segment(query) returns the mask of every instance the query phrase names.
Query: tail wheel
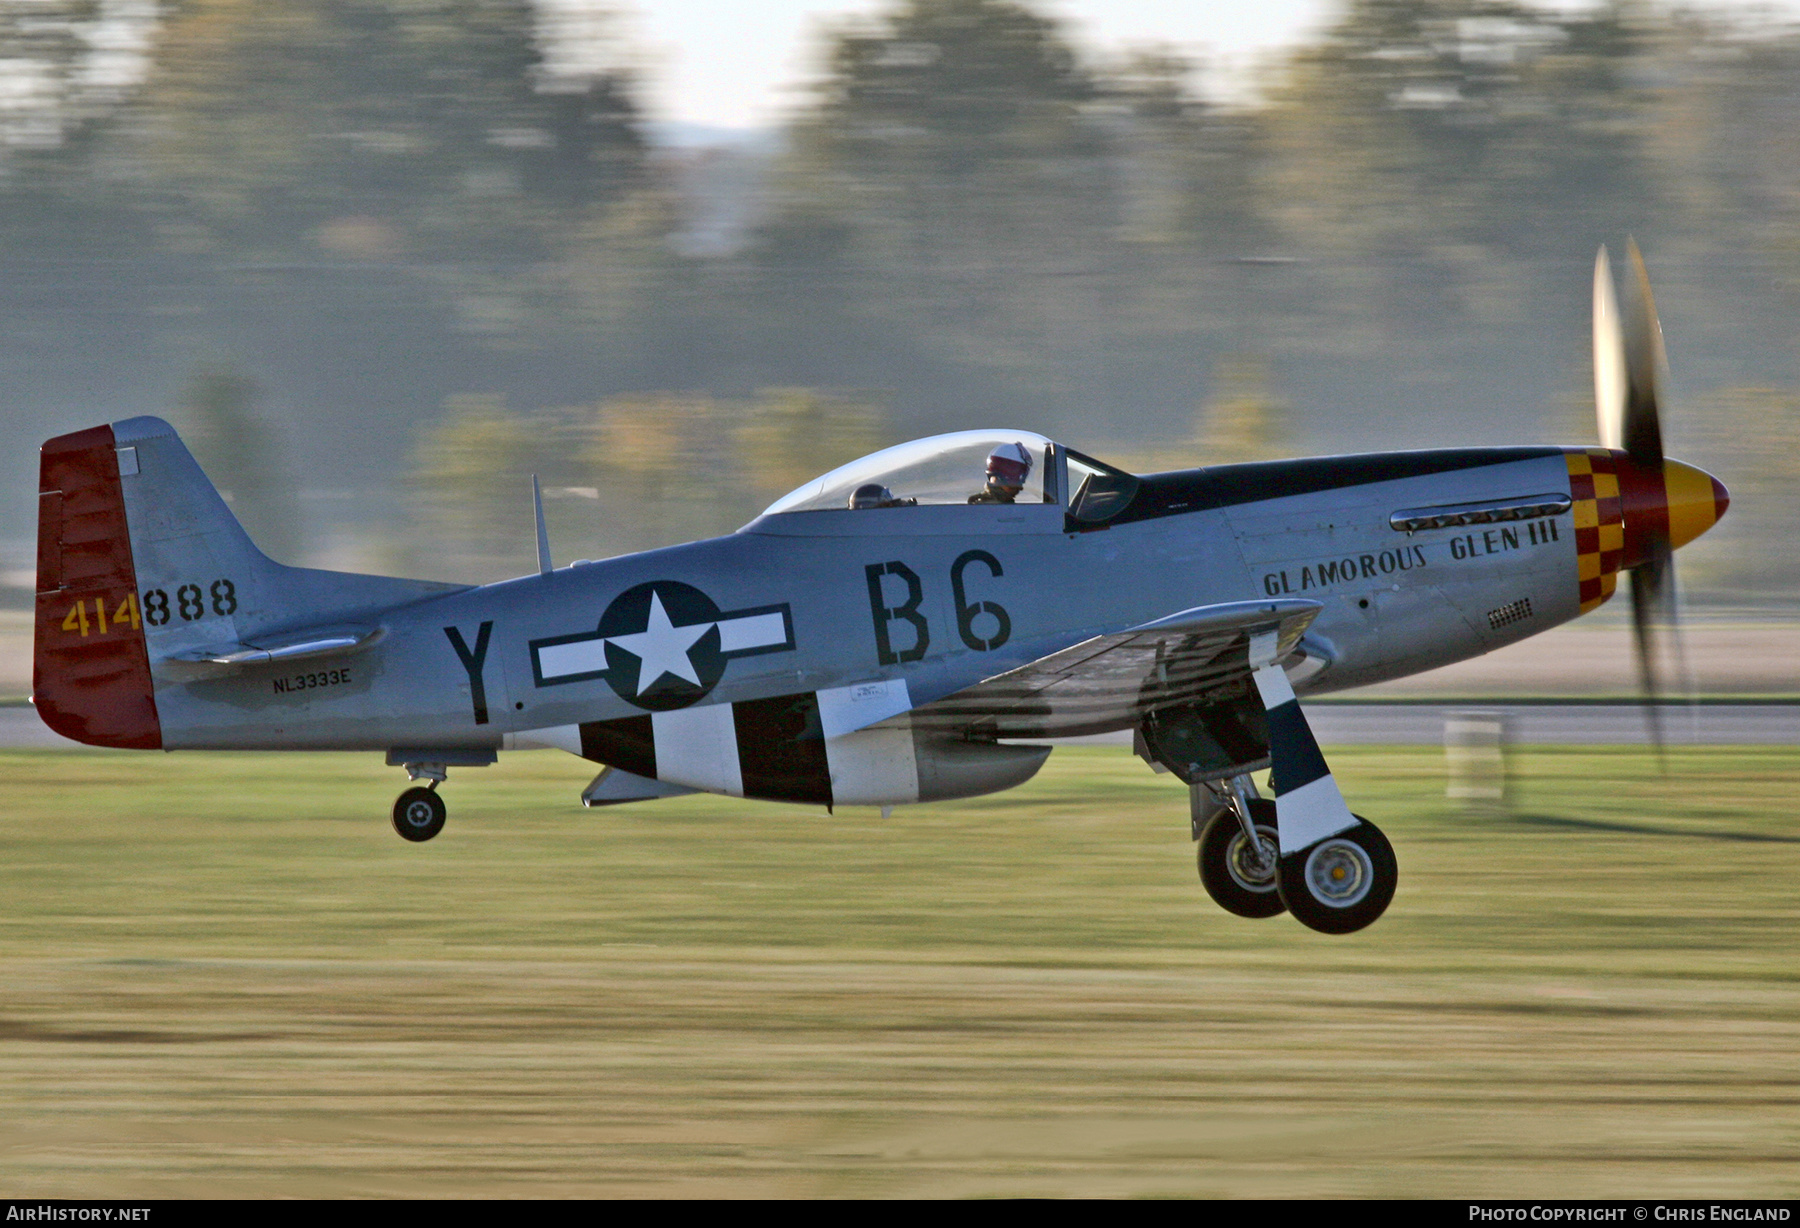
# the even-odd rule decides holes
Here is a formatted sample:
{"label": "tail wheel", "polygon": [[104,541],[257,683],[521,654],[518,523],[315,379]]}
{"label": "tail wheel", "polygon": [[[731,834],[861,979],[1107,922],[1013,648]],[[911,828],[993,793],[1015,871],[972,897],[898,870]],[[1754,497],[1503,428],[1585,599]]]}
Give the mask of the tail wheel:
{"label": "tail wheel", "polygon": [[1391,845],[1379,828],[1359,816],[1358,825],[1280,859],[1277,880],[1279,894],[1297,920],[1320,933],[1343,934],[1363,929],[1379,918],[1391,902],[1397,882],[1397,862]]}
{"label": "tail wheel", "polygon": [[1280,914],[1286,907],[1277,887],[1278,841],[1274,803],[1263,798],[1250,801],[1252,822],[1262,850],[1253,849],[1235,812],[1228,808],[1215,814],[1207,823],[1199,840],[1198,867],[1201,882],[1215,903],[1237,917],[1264,918]]}
{"label": "tail wheel", "polygon": [[447,809],[441,797],[432,788],[414,787],[404,791],[395,802],[392,814],[394,828],[399,835],[411,842],[423,842],[432,839],[443,829],[447,818]]}

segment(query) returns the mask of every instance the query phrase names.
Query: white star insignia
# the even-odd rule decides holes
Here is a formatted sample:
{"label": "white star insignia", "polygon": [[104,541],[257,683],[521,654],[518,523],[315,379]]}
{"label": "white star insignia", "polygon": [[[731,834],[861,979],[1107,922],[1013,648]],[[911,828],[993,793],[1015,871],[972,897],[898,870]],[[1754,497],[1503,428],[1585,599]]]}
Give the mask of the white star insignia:
{"label": "white star insignia", "polygon": [[688,654],[692,646],[716,625],[713,621],[678,627],[672,625],[660,600],[660,595],[653,591],[646,629],[642,632],[609,637],[609,642],[637,656],[640,662],[636,691],[640,696],[667,673],[700,687],[700,680]]}

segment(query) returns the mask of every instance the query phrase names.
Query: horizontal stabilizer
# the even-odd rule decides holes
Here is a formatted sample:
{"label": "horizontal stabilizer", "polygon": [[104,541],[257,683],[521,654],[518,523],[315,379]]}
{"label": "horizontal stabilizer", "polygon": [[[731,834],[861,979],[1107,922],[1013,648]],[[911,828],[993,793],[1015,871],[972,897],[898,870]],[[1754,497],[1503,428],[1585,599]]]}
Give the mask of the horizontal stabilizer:
{"label": "horizontal stabilizer", "polygon": [[384,637],[385,629],[379,626],[355,626],[335,625],[306,629],[277,636],[260,637],[253,643],[231,643],[199,646],[174,653],[166,660],[223,671],[253,666],[349,655],[371,646]]}

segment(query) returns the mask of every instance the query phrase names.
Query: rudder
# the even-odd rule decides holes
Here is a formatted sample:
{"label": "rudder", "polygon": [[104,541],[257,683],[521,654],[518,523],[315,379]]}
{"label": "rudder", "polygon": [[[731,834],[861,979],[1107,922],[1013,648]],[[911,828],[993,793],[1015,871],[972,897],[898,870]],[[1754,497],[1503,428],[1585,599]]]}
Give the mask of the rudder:
{"label": "rudder", "polygon": [[93,745],[151,750],[162,746],[137,587],[137,580],[121,481],[121,455],[112,426],[102,426],[54,438],[41,448],[39,533],[34,643],[33,702],[45,723],[64,736]]}

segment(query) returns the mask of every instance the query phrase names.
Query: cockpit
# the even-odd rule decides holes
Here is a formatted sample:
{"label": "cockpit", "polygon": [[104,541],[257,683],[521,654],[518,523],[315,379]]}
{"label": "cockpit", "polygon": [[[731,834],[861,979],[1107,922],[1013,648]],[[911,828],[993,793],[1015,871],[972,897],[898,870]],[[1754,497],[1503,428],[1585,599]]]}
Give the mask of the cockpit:
{"label": "cockpit", "polygon": [[762,515],[833,511],[865,515],[895,516],[909,508],[961,505],[1057,506],[1079,523],[1102,523],[1131,503],[1139,479],[1032,432],[1012,430],[976,430],[940,435],[897,445],[856,460],[807,483],[771,504]]}

